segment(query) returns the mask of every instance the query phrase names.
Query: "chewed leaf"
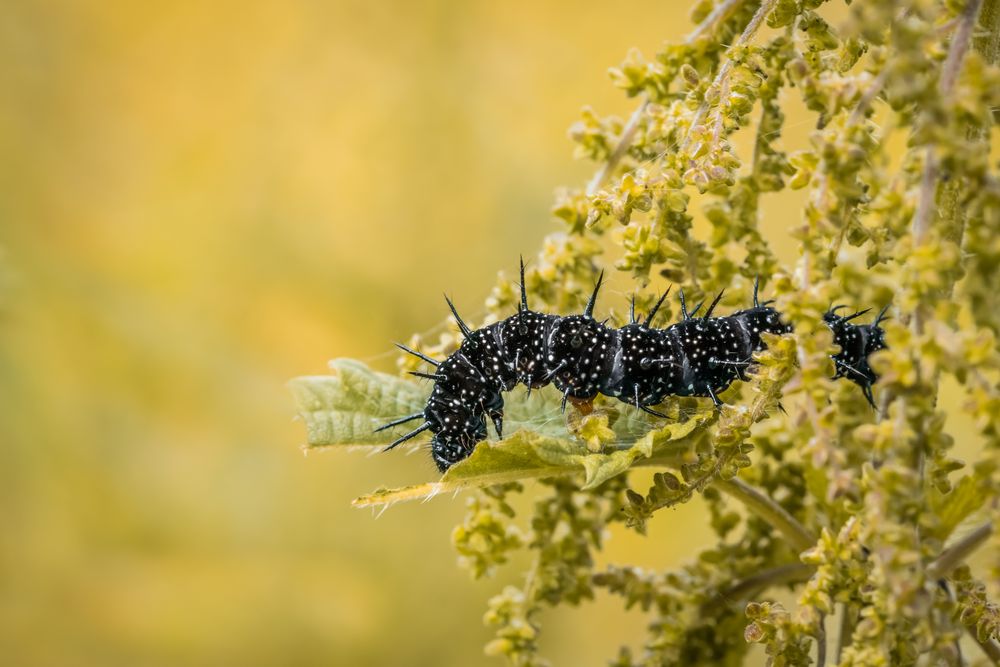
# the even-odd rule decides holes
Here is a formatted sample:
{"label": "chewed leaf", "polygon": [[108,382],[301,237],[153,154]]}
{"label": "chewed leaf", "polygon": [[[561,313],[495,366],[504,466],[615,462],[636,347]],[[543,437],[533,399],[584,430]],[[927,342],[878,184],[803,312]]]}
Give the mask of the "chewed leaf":
{"label": "chewed leaf", "polygon": [[582,469],[574,460],[575,455],[587,449],[583,445],[567,440],[523,430],[519,430],[511,436],[499,442],[483,442],[478,445],[472,455],[450,468],[438,482],[393,489],[380,489],[368,495],[355,499],[352,503],[357,507],[388,505],[401,501],[428,498],[441,493],[452,492],[471,487],[481,487],[524,479],[564,475],[578,472]]}
{"label": "chewed leaf", "polygon": [[707,435],[707,430],[699,427],[714,419],[714,411],[697,413],[686,421],[670,424],[662,428],[651,431],[629,448],[608,453],[590,454],[576,459],[583,466],[586,475],[584,488],[592,488],[625,471],[641,459],[650,459],[651,462],[666,465],[675,465],[692,460],[695,446],[700,438]]}
{"label": "chewed leaf", "polygon": [[[421,412],[430,393],[430,385],[425,382],[415,382],[372,370],[359,361],[343,358],[330,361],[331,375],[297,377],[289,385],[301,416],[307,427],[307,443],[309,447],[366,445],[375,446],[385,445],[420,424],[419,419],[375,434],[375,429],[394,419]],[[528,399],[526,392],[518,391],[507,395],[505,410],[506,430],[512,432],[521,427],[529,427],[537,433],[567,436],[558,396],[548,391],[535,391]]]}
{"label": "chewed leaf", "polygon": [[351,504],[357,507],[387,507],[398,502],[413,500],[424,500],[429,499],[440,493],[459,490],[464,487],[458,487],[438,482],[431,482],[422,484],[392,489],[379,488],[369,494],[356,498]]}
{"label": "chewed leaf", "polygon": [[[431,390],[430,384],[424,381],[416,382],[372,370],[359,361],[344,358],[330,361],[331,375],[301,377],[291,380],[290,387],[300,414],[307,427],[307,443],[309,447],[364,445],[377,446],[386,444],[422,423],[417,420],[374,434],[375,429],[392,420],[422,411]],[[505,394],[505,431],[511,433],[523,428],[539,434],[576,441],[567,430],[565,418],[560,410],[561,396],[549,388],[528,394],[522,389]],[[636,416],[638,411],[616,404],[614,411],[617,416],[612,427],[620,442],[632,442],[648,433],[650,426],[646,416]]]}
{"label": "chewed leaf", "polygon": [[390,375],[373,371],[360,362],[349,359],[337,359],[330,362],[331,375],[297,377],[289,383],[300,414],[306,425],[308,447],[339,445],[385,445],[397,436],[388,436],[405,428],[406,424],[387,432],[373,433],[374,429],[392,419],[421,411],[428,392],[418,384]]}
{"label": "chewed leaf", "polygon": [[432,497],[437,494],[457,491],[465,488],[489,486],[518,480],[584,473],[586,488],[593,487],[625,471],[634,465],[678,466],[693,459],[696,444],[708,431],[700,427],[713,419],[712,412],[700,412],[684,422],[671,424],[651,432],[633,444],[605,453],[591,453],[583,442],[550,436],[523,429],[499,442],[481,442],[470,457],[450,468],[439,482],[394,489],[381,489],[355,500],[354,505],[358,507],[388,505],[401,501]]}
{"label": "chewed leaf", "polygon": [[[513,434],[502,440],[481,442],[470,457],[451,467],[440,481],[393,490],[381,489],[354,502],[355,506],[386,505],[403,500],[425,498],[470,487],[482,487],[516,480],[583,473],[587,488],[596,486],[636,465],[677,465],[690,460],[697,444],[707,431],[702,427],[716,419],[716,412],[708,406],[680,421],[652,430],[647,416],[626,405],[608,400],[603,408],[607,418],[601,417],[603,451],[590,451],[586,437],[577,437],[568,430],[557,391],[534,391],[530,397],[522,390],[505,395],[505,430]],[[417,420],[377,434],[373,429],[401,416],[421,412],[430,387],[372,370],[363,364],[346,358],[331,361],[331,376],[299,377],[289,383],[307,429],[307,440],[309,447],[362,445],[381,446],[421,423]]]}

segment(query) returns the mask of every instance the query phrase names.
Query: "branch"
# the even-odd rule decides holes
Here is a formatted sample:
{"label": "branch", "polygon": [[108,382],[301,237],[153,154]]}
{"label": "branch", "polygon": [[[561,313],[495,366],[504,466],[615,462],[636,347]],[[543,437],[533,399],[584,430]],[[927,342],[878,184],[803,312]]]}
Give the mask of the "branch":
{"label": "branch", "polygon": [[720,480],[714,485],[721,491],[742,502],[749,510],[763,519],[776,529],[781,532],[795,550],[801,552],[813,547],[817,540],[805,527],[786,510],[766,495],[738,479],[734,479],[726,481]]}
{"label": "branch", "polygon": [[[926,572],[928,577],[936,580],[948,575],[954,569],[960,565],[993,534],[993,522],[987,522],[982,525],[946,549],[927,567]],[[994,639],[981,640],[975,628],[970,626],[965,628],[970,636],[985,654],[996,664],[1000,664],[1000,647]]]}

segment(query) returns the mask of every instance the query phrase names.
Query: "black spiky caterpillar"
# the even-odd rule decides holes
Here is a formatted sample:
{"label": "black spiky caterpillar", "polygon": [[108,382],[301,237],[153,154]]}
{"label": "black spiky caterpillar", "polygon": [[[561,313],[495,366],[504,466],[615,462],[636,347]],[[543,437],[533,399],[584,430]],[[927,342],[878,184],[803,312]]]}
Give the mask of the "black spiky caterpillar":
{"label": "black spiky caterpillar", "polygon": [[[587,401],[599,394],[611,396],[657,417],[666,417],[650,408],[672,395],[710,397],[718,407],[722,405],[717,396],[736,379],[744,380],[754,353],[766,349],[761,333],[783,334],[791,331],[777,310],[758,300],[758,286],[755,281],[752,307],[723,317],[711,317],[723,293],[719,294],[701,317],[696,317],[702,303],[689,313],[681,290],[682,321],[663,329],[652,328],[653,319],[670,290],[663,294],[642,322],[636,321],[633,302],[629,324],[615,330],[592,317],[604,273],[600,276],[583,314],[563,317],[529,310],[521,261],[521,300],[516,315],[473,331],[464,323],[450,300],[445,299],[465,339],[457,351],[441,362],[401,345],[397,346],[435,367],[434,373],[411,372],[435,383],[424,410],[376,428],[376,432],[423,417],[425,423],[389,444],[387,451],[427,430],[432,431],[431,449],[433,459],[441,472],[470,455],[478,442],[487,437],[486,416],[492,420],[498,435],[502,435],[503,393],[522,383],[530,390],[553,383],[563,395],[563,410],[568,399]],[[837,377],[845,377],[861,387],[867,400],[874,407],[871,385],[878,379],[868,363],[869,355],[885,347],[883,330],[879,327],[885,308],[871,324],[855,325],[850,322],[868,311],[838,317],[836,306],[823,316],[841,350],[833,356]]]}

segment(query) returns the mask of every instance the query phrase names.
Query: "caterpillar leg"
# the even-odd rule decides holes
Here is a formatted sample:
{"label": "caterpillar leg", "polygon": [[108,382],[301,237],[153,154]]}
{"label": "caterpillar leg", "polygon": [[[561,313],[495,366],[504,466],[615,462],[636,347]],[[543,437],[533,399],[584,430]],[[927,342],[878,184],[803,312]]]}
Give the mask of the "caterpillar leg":
{"label": "caterpillar leg", "polygon": [[503,412],[498,410],[488,411],[488,414],[495,428],[498,438],[502,438],[503,416]]}
{"label": "caterpillar leg", "polygon": [[871,385],[866,383],[867,384],[861,385],[863,393],[868,402],[873,409],[877,410],[877,407],[873,397],[873,393],[871,387]]}
{"label": "caterpillar leg", "polygon": [[653,416],[664,419],[668,419],[670,418],[666,415],[641,404],[639,393],[639,387],[637,383],[634,387],[634,401],[633,405],[644,412]]}
{"label": "caterpillar leg", "polygon": [[753,293],[753,308],[767,307],[769,304],[774,303],[774,300],[769,300],[762,302],[759,301],[759,275],[755,277]]}
{"label": "caterpillar leg", "polygon": [[714,404],[717,409],[721,409],[724,404],[717,396],[711,386],[707,386],[707,390]]}

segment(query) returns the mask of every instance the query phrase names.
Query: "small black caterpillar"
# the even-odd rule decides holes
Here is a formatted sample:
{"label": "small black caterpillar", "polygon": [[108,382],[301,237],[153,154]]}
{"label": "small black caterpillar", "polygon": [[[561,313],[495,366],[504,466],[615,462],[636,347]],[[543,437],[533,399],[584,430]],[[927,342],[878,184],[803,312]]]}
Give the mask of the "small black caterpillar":
{"label": "small black caterpillar", "polygon": [[[602,271],[583,314],[563,317],[531,311],[528,306],[522,260],[520,303],[516,315],[473,331],[463,322],[451,300],[445,298],[465,339],[457,351],[440,362],[400,344],[396,345],[435,367],[434,373],[410,372],[434,382],[434,388],[423,411],[384,424],[376,432],[422,418],[423,424],[389,444],[387,451],[425,431],[432,431],[431,450],[433,459],[441,472],[472,454],[476,444],[487,437],[486,416],[490,418],[498,435],[502,435],[503,393],[522,383],[530,390],[552,383],[563,393],[563,410],[568,399],[588,401],[599,393],[613,397],[657,417],[667,417],[650,408],[672,395],[710,397],[717,406],[722,405],[717,395],[737,379],[744,380],[753,354],[766,348],[761,333],[783,334],[792,331],[769,301],[758,301],[758,282],[754,284],[753,307],[722,317],[711,317],[723,294],[719,293],[702,316],[697,316],[701,303],[689,313],[682,290],[680,294],[682,321],[660,330],[652,326],[656,314],[670,290],[663,294],[641,323],[636,320],[633,300],[629,324],[615,330],[592,318],[603,277]],[[835,306],[823,317],[841,351],[833,356],[837,377],[845,377],[861,387],[869,403],[874,407],[871,385],[878,379],[868,362],[869,355],[886,347],[881,323],[886,308],[869,325],[850,324],[869,310],[838,317]]]}

